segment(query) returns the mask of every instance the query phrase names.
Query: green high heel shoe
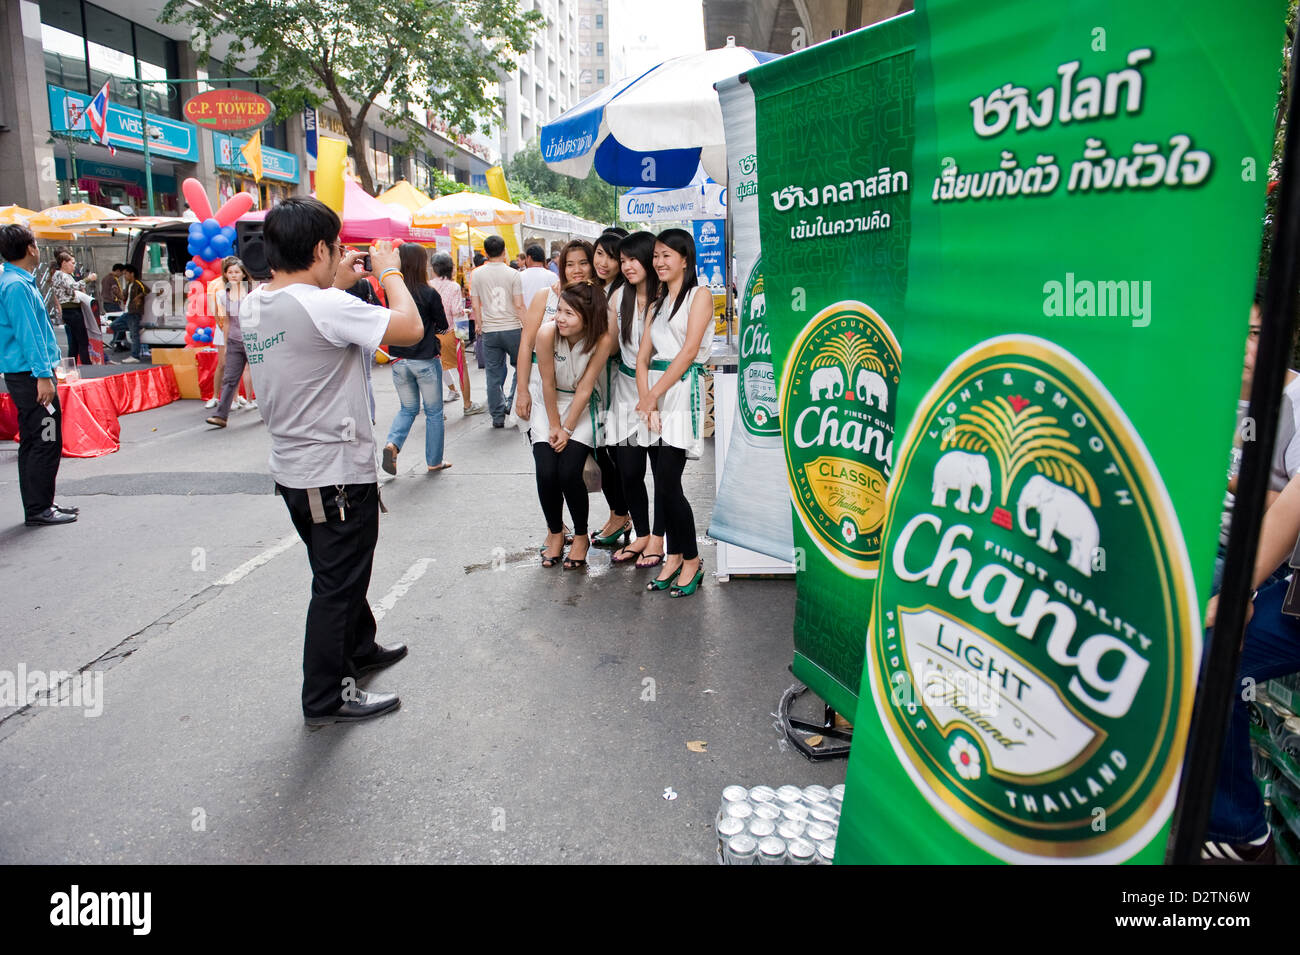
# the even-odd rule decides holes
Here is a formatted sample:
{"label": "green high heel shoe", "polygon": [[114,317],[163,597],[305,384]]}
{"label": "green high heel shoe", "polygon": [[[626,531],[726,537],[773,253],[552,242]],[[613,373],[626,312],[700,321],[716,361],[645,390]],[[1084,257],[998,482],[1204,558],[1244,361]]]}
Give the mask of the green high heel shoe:
{"label": "green high heel shoe", "polygon": [[681,597],[693,595],[698,589],[702,582],[704,575],[703,567],[701,567],[688,585],[679,587],[674,585],[669,592],[670,597]]}
{"label": "green high heel shoe", "polygon": [[623,526],[607,536],[592,535],[592,546],[607,547],[612,546],[618,542],[621,537],[623,544],[628,543],[632,529],[632,522],[630,518],[623,524]]}
{"label": "green high heel shoe", "polygon": [[675,576],[671,576],[665,579],[655,579],[646,584],[646,591],[652,592],[668,590],[672,587],[675,580]]}

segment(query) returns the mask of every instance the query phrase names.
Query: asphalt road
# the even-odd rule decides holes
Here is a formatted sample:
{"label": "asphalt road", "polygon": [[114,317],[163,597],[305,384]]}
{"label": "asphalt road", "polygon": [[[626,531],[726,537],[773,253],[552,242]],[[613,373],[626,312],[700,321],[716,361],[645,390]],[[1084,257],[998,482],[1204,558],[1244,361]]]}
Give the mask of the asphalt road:
{"label": "asphalt road", "polygon": [[[62,461],[58,500],[83,508],[79,523],[57,528],[22,527],[14,444],[0,448],[0,673],[88,669],[103,691],[92,704],[0,708],[0,863],[451,862],[713,863],[713,820],[724,785],[842,783],[844,762],[810,763],[788,746],[774,724],[779,695],[789,686],[794,585],[790,580],[707,580],[695,598],[674,600],[642,590],[650,572],[614,565],[596,548],[586,573],[541,569],[537,556],[544,532],[528,448],[517,429],[493,430],[487,415],[462,419],[458,405],[447,405],[447,472],[424,473],[422,421],[417,421],[384,499],[386,505],[370,591],[383,643],[406,642],[411,655],[366,685],[402,694],[401,710],[369,723],[306,729],[300,711],[302,629],[311,580],[306,557],[266,471],[268,440],[257,411],[234,412],[225,432],[208,429],[200,403],[185,401],[122,418],[122,449],[99,459]],[[704,460],[688,464],[686,479],[701,536],[712,508],[712,442]],[[375,369],[380,444],[398,404],[388,372]],[[607,513],[601,495],[591,496],[594,527]],[[714,547],[704,542],[705,569],[713,570]]]}

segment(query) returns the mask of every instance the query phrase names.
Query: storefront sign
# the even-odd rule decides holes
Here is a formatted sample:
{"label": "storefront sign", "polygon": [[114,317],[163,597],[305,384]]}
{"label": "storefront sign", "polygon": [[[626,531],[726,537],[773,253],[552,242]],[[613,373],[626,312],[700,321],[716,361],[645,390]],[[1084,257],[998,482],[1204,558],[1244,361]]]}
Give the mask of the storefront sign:
{"label": "storefront sign", "polygon": [[880,552],[886,486],[893,469],[898,388],[907,367],[901,315],[906,284],[913,133],[913,18],[910,13],[749,70],[757,108],[756,192],[742,201],[756,204],[761,228],[763,300],[777,385],[787,487],[792,503],[797,594],[794,627],[794,674],[846,718],[854,720]]}
{"label": "storefront sign", "polygon": [[[173,160],[191,162],[198,162],[197,130],[195,126],[148,113],[151,154]],[[89,130],[83,114],[92,97],[49,84],[48,91],[52,129],[62,131],[76,131]],[[114,147],[143,151],[143,124],[141,111],[119,106],[110,102],[106,123],[109,141]]]}
{"label": "storefront sign", "polygon": [[1030,0],[935,0],[918,5],[918,114],[906,322],[906,361],[896,419],[908,425],[896,442],[877,586],[836,862],[1162,862],[1189,725],[1202,639],[1201,619],[1213,568],[1260,239],[1286,4],[1278,0],[1225,12],[1215,0],[1186,0],[1173,18],[1162,8],[1113,0],[1046,5]]}
{"label": "storefront sign", "polygon": [[317,150],[317,113],[314,107],[309,105],[304,107],[303,116],[307,158],[307,170],[314,172],[316,168]]}
{"label": "storefront sign", "polygon": [[199,127],[217,131],[231,132],[252,129],[271,121],[275,109],[268,99],[252,91],[240,89],[218,89],[200,93],[186,101],[183,111],[186,118]]}
{"label": "storefront sign", "polygon": [[[298,158],[290,153],[262,146],[263,178],[273,180],[295,183],[299,181],[299,171]],[[212,133],[217,167],[232,169],[252,177],[252,172],[240,151],[249,140],[235,138],[216,132]]]}
{"label": "storefront sign", "polygon": [[[95,179],[127,183],[144,189],[146,184],[143,170],[134,169],[114,164],[77,159],[77,174],[80,179]],[[176,177],[162,175],[156,172],[152,176],[155,193],[178,194]],[[55,157],[55,176],[61,181],[67,180],[71,175],[68,161],[61,157]]]}

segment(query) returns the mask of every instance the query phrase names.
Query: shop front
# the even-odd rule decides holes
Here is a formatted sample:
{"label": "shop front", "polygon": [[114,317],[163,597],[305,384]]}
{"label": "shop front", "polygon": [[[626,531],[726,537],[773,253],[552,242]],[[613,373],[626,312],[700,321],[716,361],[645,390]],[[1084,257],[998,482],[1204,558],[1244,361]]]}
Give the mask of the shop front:
{"label": "shop front", "polygon": [[239,192],[247,192],[255,196],[255,208],[266,209],[283,199],[295,194],[300,180],[300,169],[298,156],[262,145],[263,174],[261,184],[257,183],[241,152],[249,138],[238,138],[212,131],[214,157],[217,174],[219,201],[224,202]]}
{"label": "shop front", "polygon": [[110,103],[106,119],[107,144],[119,152],[108,162],[100,161],[111,157],[105,146],[92,137],[84,111],[92,99],[85,94],[49,84],[50,129],[57,142],[55,172],[59,180],[61,199],[80,199],[112,208],[127,204],[140,213],[147,212],[148,173],[143,157],[146,114],[155,214],[179,215],[183,206],[177,190],[176,164],[198,162],[198,129],[190,124]]}

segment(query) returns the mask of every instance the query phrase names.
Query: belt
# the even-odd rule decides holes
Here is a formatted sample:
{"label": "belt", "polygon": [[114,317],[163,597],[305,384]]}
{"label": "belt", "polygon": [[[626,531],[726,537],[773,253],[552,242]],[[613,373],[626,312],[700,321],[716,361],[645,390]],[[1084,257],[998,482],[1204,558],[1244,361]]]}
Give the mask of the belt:
{"label": "belt", "polygon": [[[691,398],[692,432],[694,438],[700,437],[700,378],[708,373],[704,365],[698,362],[690,364],[684,374],[682,380],[687,382],[690,389]],[[656,359],[650,362],[650,369],[663,372],[668,370],[671,364],[670,360]],[[624,375],[635,379],[637,371],[625,364],[618,358],[619,371]]]}

